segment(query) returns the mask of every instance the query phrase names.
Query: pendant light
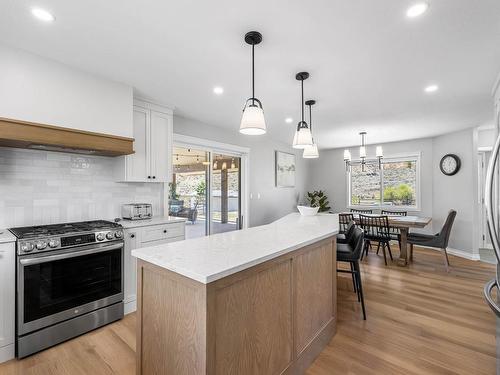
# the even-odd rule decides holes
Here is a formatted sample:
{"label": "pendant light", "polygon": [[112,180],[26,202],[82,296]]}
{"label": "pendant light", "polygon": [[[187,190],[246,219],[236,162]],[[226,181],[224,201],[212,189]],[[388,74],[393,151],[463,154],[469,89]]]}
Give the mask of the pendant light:
{"label": "pendant light", "polygon": [[[317,145],[314,141],[314,140],[313,136],[312,139],[313,144],[304,148],[303,154],[303,158],[307,158],[311,159],[315,158],[319,158],[319,153]],[[304,103],[309,107],[309,128],[312,136],[312,106],[317,102],[314,100],[309,100]]]}
{"label": "pendant light", "polygon": [[262,35],[256,31],[250,31],[245,36],[245,43],[252,45],[252,97],[246,100],[240,125],[240,133],[247,135],[261,135],[266,133],[266,125],[262,105],[260,101],[255,96],[255,85],[254,62],[254,47],[262,41]]}
{"label": "pendant light", "polygon": [[297,128],[294,136],[293,143],[293,148],[299,149],[303,149],[313,144],[312,137],[308,124],[304,120],[304,80],[310,77],[308,72],[301,72],[296,74],[296,79],[301,81],[301,121],[297,124]]}

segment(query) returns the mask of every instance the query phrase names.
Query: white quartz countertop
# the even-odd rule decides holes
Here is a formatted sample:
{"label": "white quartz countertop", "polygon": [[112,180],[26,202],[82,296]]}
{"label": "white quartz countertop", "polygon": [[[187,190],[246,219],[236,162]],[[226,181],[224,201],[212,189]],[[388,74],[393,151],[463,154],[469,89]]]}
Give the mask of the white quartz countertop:
{"label": "white quartz countertop", "polygon": [[306,217],[294,212],[270,224],[237,231],[222,233],[204,237],[133,250],[132,255],[143,260],[197,281],[206,284],[251,267],[331,236],[338,233],[338,214],[328,214]]}
{"label": "white quartz countertop", "polygon": [[0,229],[0,243],[5,243],[14,242],[16,241],[16,237],[7,229]]}
{"label": "white quartz countertop", "polygon": [[156,216],[151,219],[145,220],[129,220],[123,219],[119,222],[123,227],[124,229],[135,228],[154,225],[159,225],[173,223],[181,222],[185,222],[187,218],[168,216],[170,217]]}

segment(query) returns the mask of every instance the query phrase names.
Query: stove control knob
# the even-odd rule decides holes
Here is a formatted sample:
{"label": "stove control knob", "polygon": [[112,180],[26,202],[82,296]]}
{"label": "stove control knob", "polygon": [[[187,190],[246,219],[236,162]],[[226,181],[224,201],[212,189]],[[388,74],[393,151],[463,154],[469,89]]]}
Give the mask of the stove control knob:
{"label": "stove control knob", "polygon": [[33,251],[34,247],[34,245],[32,243],[28,242],[27,243],[23,243],[21,246],[21,251],[25,252],[29,252]]}
{"label": "stove control knob", "polygon": [[112,240],[114,238],[114,234],[112,232],[108,232],[106,235],[106,237],[108,240]]}
{"label": "stove control knob", "polygon": [[114,235],[115,235],[115,237],[119,239],[123,237],[123,233],[120,231],[116,231]]}
{"label": "stove control knob", "polygon": [[40,241],[36,243],[36,247],[38,250],[42,250],[46,248],[47,247],[47,243],[44,241]]}
{"label": "stove control knob", "polygon": [[51,239],[48,244],[50,248],[54,248],[58,246],[59,246],[59,241],[54,239]]}
{"label": "stove control knob", "polygon": [[99,233],[98,235],[97,233],[97,240],[99,241],[103,241],[105,239],[105,235],[103,233]]}

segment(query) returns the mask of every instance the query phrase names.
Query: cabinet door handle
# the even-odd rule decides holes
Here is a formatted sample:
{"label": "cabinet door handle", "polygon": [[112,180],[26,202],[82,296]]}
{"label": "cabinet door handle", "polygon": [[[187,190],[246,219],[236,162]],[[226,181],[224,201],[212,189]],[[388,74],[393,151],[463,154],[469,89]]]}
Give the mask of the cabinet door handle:
{"label": "cabinet door handle", "polygon": [[164,231],[163,229],[163,233],[167,233],[167,232],[166,228]]}
{"label": "cabinet door handle", "polygon": [[151,179],[151,176],[148,176],[148,179]]}
{"label": "cabinet door handle", "polygon": [[153,176],[153,179],[157,178],[155,177],[157,176]]}
{"label": "cabinet door handle", "polygon": [[131,234],[130,236],[131,238],[135,238],[135,234]]}

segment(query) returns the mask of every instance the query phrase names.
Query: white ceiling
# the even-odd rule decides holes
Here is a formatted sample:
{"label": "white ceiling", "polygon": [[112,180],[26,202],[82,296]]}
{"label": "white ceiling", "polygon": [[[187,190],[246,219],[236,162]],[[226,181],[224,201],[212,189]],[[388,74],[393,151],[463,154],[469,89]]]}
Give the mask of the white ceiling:
{"label": "white ceiling", "polygon": [[[405,13],[412,0],[317,0],[313,1],[281,0],[255,0],[251,2],[235,0],[142,0],[91,0],[79,1],[57,0],[0,0],[0,41],[133,86],[139,94],[173,106],[178,114],[234,130],[238,129],[243,103],[250,95],[250,47],[243,42],[245,32],[255,29],[263,33],[263,43],[256,48],[256,96],[263,101],[270,137],[291,143],[295,124],[285,124],[284,119],[290,115],[297,123],[300,115],[299,83],[294,78],[296,72],[306,70],[312,75],[305,83],[306,98],[318,100],[313,112],[315,137],[321,148],[339,147],[358,144],[360,130],[368,131],[368,143],[376,143],[431,136],[483,124],[492,118],[491,88],[500,69],[500,0],[431,0],[428,12],[418,19],[407,19]],[[49,25],[33,19],[29,10],[35,4],[55,14],[56,21]],[[441,89],[433,95],[423,94],[423,88],[430,83],[437,83]],[[213,95],[212,90],[218,84],[226,89],[222,96]]]}

